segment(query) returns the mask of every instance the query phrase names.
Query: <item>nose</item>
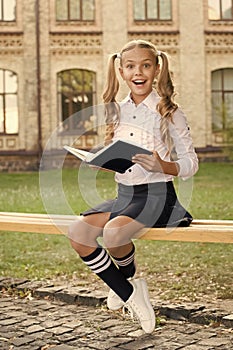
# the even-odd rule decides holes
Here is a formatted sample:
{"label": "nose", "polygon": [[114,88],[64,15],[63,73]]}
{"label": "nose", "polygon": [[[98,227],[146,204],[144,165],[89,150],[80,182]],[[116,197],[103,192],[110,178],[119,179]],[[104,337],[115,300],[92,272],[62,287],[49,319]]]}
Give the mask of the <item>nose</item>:
{"label": "nose", "polygon": [[142,74],[142,70],[140,66],[136,66],[135,69],[135,75],[141,75]]}

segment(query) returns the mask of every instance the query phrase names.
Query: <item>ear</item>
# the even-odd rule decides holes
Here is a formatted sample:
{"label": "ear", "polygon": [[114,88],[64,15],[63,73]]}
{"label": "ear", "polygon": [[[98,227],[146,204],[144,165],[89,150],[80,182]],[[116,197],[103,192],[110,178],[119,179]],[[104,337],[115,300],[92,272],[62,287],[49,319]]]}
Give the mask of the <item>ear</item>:
{"label": "ear", "polygon": [[119,71],[121,76],[123,79],[124,80],[125,80],[123,71],[122,67],[119,67]]}

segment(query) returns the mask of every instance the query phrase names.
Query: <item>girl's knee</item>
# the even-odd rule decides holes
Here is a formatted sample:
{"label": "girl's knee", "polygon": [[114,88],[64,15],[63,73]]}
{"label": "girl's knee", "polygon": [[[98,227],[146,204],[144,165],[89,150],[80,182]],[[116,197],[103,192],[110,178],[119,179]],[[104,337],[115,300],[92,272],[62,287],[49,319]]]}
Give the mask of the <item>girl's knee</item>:
{"label": "girl's knee", "polygon": [[68,229],[68,235],[67,235],[70,240],[72,241],[76,241],[76,240],[78,236],[79,231],[80,233],[79,224],[79,223],[75,221],[71,224],[70,225]]}
{"label": "girl's knee", "polygon": [[106,227],[103,232],[103,239],[104,245],[108,248],[120,247],[123,245],[127,244],[129,241],[130,240],[126,237],[124,235],[121,228],[117,228],[117,227],[112,228]]}
{"label": "girl's knee", "polygon": [[84,224],[80,221],[74,221],[69,227],[68,231],[68,235],[67,235],[71,243],[72,247],[76,247],[77,246],[80,244],[84,245],[88,245],[88,239],[89,235],[88,234],[87,229]]}
{"label": "girl's knee", "polygon": [[68,233],[67,237],[68,237],[71,243],[71,245],[79,254],[83,249],[83,247],[95,247],[97,243],[97,239],[100,235],[102,231],[98,228],[94,227],[86,222],[81,220],[79,220],[74,222],[69,226]]}
{"label": "girl's knee", "polygon": [[86,235],[83,231],[78,222],[74,222],[69,226],[68,233],[68,237],[70,241],[71,247],[81,256],[87,255],[86,254],[87,246],[86,242],[84,238]]}

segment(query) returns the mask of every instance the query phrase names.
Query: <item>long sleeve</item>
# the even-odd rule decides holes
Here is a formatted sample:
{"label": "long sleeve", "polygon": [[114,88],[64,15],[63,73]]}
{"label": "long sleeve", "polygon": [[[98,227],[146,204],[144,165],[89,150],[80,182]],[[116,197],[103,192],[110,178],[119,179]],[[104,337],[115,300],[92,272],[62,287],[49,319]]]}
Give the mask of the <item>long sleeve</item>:
{"label": "long sleeve", "polygon": [[186,179],[192,176],[197,172],[198,168],[198,159],[194,148],[193,143],[191,136],[190,131],[185,114],[184,114],[180,108],[175,113],[173,117],[173,123],[170,124],[169,128],[171,137],[172,137],[177,158],[177,162],[180,168],[178,176],[184,179]]}

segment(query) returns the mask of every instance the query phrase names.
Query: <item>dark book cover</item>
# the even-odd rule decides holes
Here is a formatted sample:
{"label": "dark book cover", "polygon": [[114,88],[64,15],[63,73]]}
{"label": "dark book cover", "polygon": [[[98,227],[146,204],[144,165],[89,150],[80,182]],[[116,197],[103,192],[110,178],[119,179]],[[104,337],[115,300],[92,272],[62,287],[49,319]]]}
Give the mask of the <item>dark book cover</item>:
{"label": "dark book cover", "polygon": [[77,157],[81,159],[87,163],[87,164],[102,168],[121,173],[123,173],[128,169],[134,164],[132,161],[132,157],[137,154],[147,154],[151,155],[152,152],[136,144],[120,140],[116,140],[96,153],[81,151],[81,154],[79,154],[79,150],[68,146],[64,146],[65,149]]}

